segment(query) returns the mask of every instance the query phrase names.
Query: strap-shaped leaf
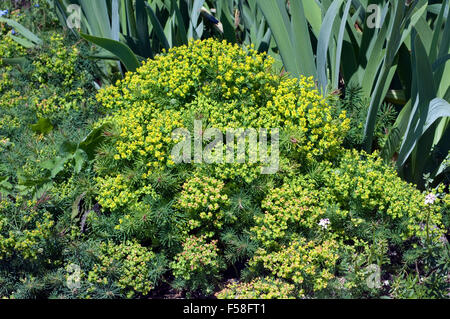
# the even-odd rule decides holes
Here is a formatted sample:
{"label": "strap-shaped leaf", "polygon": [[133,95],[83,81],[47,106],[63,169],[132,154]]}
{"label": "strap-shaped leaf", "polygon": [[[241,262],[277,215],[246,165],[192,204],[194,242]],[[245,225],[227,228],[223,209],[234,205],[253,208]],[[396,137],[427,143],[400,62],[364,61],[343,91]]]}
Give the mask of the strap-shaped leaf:
{"label": "strap-shaped leaf", "polygon": [[82,33],[79,34],[85,39],[107,50],[112,53],[120,59],[127,69],[129,71],[135,71],[140,65],[139,61],[129,47],[123,43],[116,41],[110,39],[97,37],[89,35]]}
{"label": "strap-shaped leaf", "polygon": [[343,0],[337,0],[332,3],[327,12],[324,18],[318,41],[317,56],[317,71],[319,84],[324,94],[326,93],[328,81],[327,72],[327,64],[328,50],[333,29],[334,22],[342,4]]}
{"label": "strap-shaped leaf", "polygon": [[28,40],[34,43],[35,44],[40,45],[42,44],[42,40],[28,29],[19,23],[13,20],[5,18],[0,18],[0,22],[3,22],[14,28],[14,29]]}
{"label": "strap-shaped leaf", "polygon": [[346,6],[344,10],[344,12],[341,23],[337,42],[336,58],[335,63],[335,74],[333,75],[332,88],[333,89],[337,89],[339,84],[340,65],[341,61],[341,56],[344,39],[344,34],[351,5],[351,1],[348,1]]}
{"label": "strap-shaped leaf", "polygon": [[[422,136],[438,119],[446,117],[450,117],[450,104],[446,101],[439,98],[435,98],[429,103],[428,112],[422,126],[413,131],[410,127],[407,133],[406,140],[402,146],[399,156],[398,162],[397,166],[402,166],[405,162],[409,156],[419,140]],[[424,154],[420,155],[423,156]]]}
{"label": "strap-shaped leaf", "polygon": [[148,21],[148,17],[147,12],[145,9],[145,4],[144,0],[136,0],[136,19],[137,33],[139,41],[140,55],[146,58],[153,58],[153,53],[150,45],[150,41]]}
{"label": "strap-shaped leaf", "polygon": [[153,10],[148,4],[149,3],[145,3],[145,6],[148,13],[148,15],[153,26],[154,32],[155,30],[156,35],[162,44],[167,51],[170,47],[162,26],[160,22],[156,16],[154,11]]}

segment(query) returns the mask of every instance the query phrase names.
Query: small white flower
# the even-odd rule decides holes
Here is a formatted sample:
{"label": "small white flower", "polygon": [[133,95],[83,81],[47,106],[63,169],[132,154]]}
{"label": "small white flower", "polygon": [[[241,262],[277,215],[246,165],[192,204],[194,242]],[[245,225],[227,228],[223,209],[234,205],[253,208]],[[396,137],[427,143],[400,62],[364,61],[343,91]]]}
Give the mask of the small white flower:
{"label": "small white flower", "polygon": [[322,228],[327,229],[330,224],[330,220],[327,218],[323,219],[321,219],[319,223],[319,226],[324,227]]}
{"label": "small white flower", "polygon": [[434,203],[435,202],[437,198],[435,194],[431,193],[429,194],[425,197],[425,203],[426,205],[430,205]]}

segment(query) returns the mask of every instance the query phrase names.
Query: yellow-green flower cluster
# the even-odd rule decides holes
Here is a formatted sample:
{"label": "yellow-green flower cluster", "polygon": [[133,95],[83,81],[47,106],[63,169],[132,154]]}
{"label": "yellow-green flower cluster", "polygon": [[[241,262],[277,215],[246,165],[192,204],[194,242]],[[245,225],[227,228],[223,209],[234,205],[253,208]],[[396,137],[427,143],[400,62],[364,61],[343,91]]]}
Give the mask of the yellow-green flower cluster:
{"label": "yellow-green flower cluster", "polygon": [[242,282],[233,282],[217,293],[216,296],[219,299],[295,299],[295,286],[279,279],[267,278],[257,278],[248,283]]}
{"label": "yellow-green flower cluster", "polygon": [[92,269],[88,274],[88,281],[96,286],[101,285],[116,284],[128,298],[133,298],[136,294],[147,295],[153,288],[153,284],[150,280],[150,266],[156,255],[151,251],[137,243],[129,241],[118,245],[111,242],[100,244],[99,262],[94,265]]}
{"label": "yellow-green flower cluster", "polygon": [[273,63],[272,59],[259,54],[251,48],[246,52],[237,45],[230,45],[226,41],[220,42],[211,39],[203,41],[193,41],[187,46],[176,47],[171,49],[165,54],[157,56],[153,60],[149,60],[134,73],[128,73],[125,79],[99,92],[98,98],[106,108],[116,108],[130,107],[130,101],[164,101],[168,104],[159,106],[163,108],[193,100],[193,97],[202,92],[208,96],[212,95],[230,99],[240,97],[243,93],[256,98],[263,94],[258,90],[265,85],[265,81],[278,81],[278,77],[267,71]]}
{"label": "yellow-green flower cluster", "polygon": [[[182,125],[179,112],[172,110],[155,110],[153,105],[142,104],[132,109],[126,109],[119,111],[117,115],[106,119],[101,123],[108,123],[112,125],[117,133],[107,139],[113,144],[113,151],[108,159],[124,171],[116,170],[113,174],[107,175],[100,174],[96,179],[99,190],[98,200],[103,207],[113,210],[136,203],[143,195],[157,196],[148,181],[154,172],[174,165],[171,156],[171,150],[175,143],[171,136],[171,132]],[[140,171],[139,175],[130,176],[125,171],[127,167],[133,172]]]}
{"label": "yellow-green flower cluster", "polygon": [[[15,41],[9,36],[0,34],[0,40],[1,38],[0,47],[0,66],[4,67],[3,66],[4,62],[1,60],[4,58],[12,58],[25,55],[26,51],[24,47],[19,44]],[[4,24],[0,23],[0,26]]]}
{"label": "yellow-green flower cluster", "polygon": [[136,207],[135,206],[142,195],[149,195],[156,198],[156,194],[151,185],[144,185],[140,187],[134,187],[131,181],[124,175],[120,173],[114,176],[96,177],[96,181],[99,188],[98,193],[98,201],[100,205],[113,211],[121,209],[128,206]]}
{"label": "yellow-green flower cluster", "polygon": [[35,72],[33,76],[41,85],[45,85],[49,81],[53,80],[52,77],[58,80],[62,79],[60,85],[64,87],[68,87],[72,85],[78,75],[76,74],[75,65],[78,58],[79,52],[78,48],[74,45],[68,48],[64,43],[64,38],[62,35],[55,33],[50,37],[49,52],[42,52],[33,63],[35,67]]}
{"label": "yellow-green flower cluster", "polygon": [[223,208],[229,205],[229,200],[227,195],[223,193],[224,183],[212,177],[203,176],[199,175],[192,178],[183,185],[183,190],[176,206],[188,213],[191,219],[188,223],[192,229],[199,227],[209,228],[208,226],[212,224],[214,228],[221,229],[223,222]]}
{"label": "yellow-green flower cluster", "polygon": [[14,89],[7,89],[0,97],[0,107],[3,108],[13,108],[21,105],[27,99],[23,96],[22,96],[20,92]]}
{"label": "yellow-green flower cluster", "polygon": [[[64,43],[64,38],[61,34],[53,33],[48,43],[44,48],[37,56],[33,63],[34,69],[32,75],[32,79],[40,88],[32,93],[31,104],[36,110],[39,116],[47,116],[57,112],[73,110],[78,110],[87,104],[91,99],[87,94],[86,85],[80,87],[79,83],[88,83],[90,77],[88,70],[77,67],[81,62],[79,49],[76,44],[69,46]],[[57,86],[56,93],[54,90],[53,86]]]}
{"label": "yellow-green flower cluster", "polygon": [[[223,131],[230,128],[261,128],[297,129],[302,131],[304,137],[296,141],[297,151],[307,160],[334,157],[339,151],[339,147],[348,128],[348,121],[343,113],[337,118],[332,117],[333,110],[315,89],[313,79],[303,77],[299,80],[284,79],[272,71],[273,59],[248,47],[244,50],[238,46],[210,39],[203,41],[191,41],[189,45],[174,48],[148,61],[134,73],[128,73],[125,78],[114,85],[100,90],[97,97],[105,109],[114,112],[106,121],[114,126],[116,133],[106,143],[114,146],[113,162],[116,167],[126,167],[135,172],[146,166],[148,171],[140,172],[142,181],[133,180],[133,187],[127,191],[124,179],[116,176],[106,176],[99,170],[99,199],[106,208],[114,208],[129,201],[118,201],[113,198],[123,192],[128,191],[126,198],[138,190],[155,171],[173,167],[174,163],[169,155],[174,144],[171,134],[174,129],[185,127],[191,130],[194,119],[201,120],[204,128],[213,127]],[[260,166],[248,162],[203,165],[199,170],[223,181],[240,178],[249,183],[261,174]],[[105,163],[100,155],[98,159]]]}
{"label": "yellow-green flower cluster", "polygon": [[10,73],[9,73],[12,69],[12,67],[11,66],[7,66],[5,67],[4,68],[4,73],[3,71],[0,75],[0,93],[6,92],[6,88],[7,90],[13,84],[11,79],[10,77]]}
{"label": "yellow-green flower cluster", "polygon": [[151,174],[153,168],[163,168],[174,164],[170,155],[170,147],[174,145],[171,135],[172,131],[182,126],[179,112],[171,110],[161,111],[154,111],[154,105],[144,105],[135,108],[121,112],[119,116],[115,116],[112,122],[117,128],[120,136],[116,142],[116,148],[117,152],[114,156],[114,160],[128,160],[144,158],[147,162],[148,172],[144,177]]}
{"label": "yellow-green flower cluster", "polygon": [[393,167],[385,164],[377,153],[369,155],[354,150],[348,152],[343,156],[339,167],[331,171],[327,183],[335,197],[343,208],[348,208],[349,204],[357,205],[362,212],[367,212],[374,218],[390,217],[392,221],[399,220],[409,220],[403,234],[405,238],[415,235],[424,236],[424,231],[421,225],[427,221],[433,226],[433,236],[439,237],[441,233],[441,215],[439,211],[439,205],[430,206],[425,203],[425,196],[415,186],[404,181],[399,177]]}
{"label": "yellow-green flower cluster", "polygon": [[0,118],[0,129],[5,132],[9,131],[14,130],[21,127],[22,124],[19,117],[14,116],[12,115],[6,114]]}
{"label": "yellow-green flower cluster", "polygon": [[273,276],[294,283],[299,290],[299,297],[303,297],[304,293],[310,290],[315,291],[319,291],[327,287],[329,281],[334,278],[335,266],[339,257],[338,252],[339,244],[333,240],[326,240],[322,242],[310,241],[306,241],[303,237],[298,240],[294,241],[288,245],[283,247],[278,252],[267,252],[263,247],[257,250],[255,255],[249,263],[252,268],[262,264],[264,268],[271,272]]}
{"label": "yellow-green flower cluster", "polygon": [[86,95],[86,91],[81,87],[68,91],[64,93],[60,92],[57,94],[53,94],[46,98],[32,97],[31,102],[36,111],[39,116],[51,115],[52,113],[64,111],[77,110],[79,109],[81,105],[85,104],[88,100],[85,95]]}
{"label": "yellow-green flower cluster", "polygon": [[[45,211],[43,212],[35,208],[37,202],[29,202],[26,207],[23,207],[24,202],[18,197],[16,203],[12,203],[7,200],[0,201],[0,260],[10,257],[14,255],[23,257],[24,259],[35,260],[44,252],[43,248],[45,242],[52,234],[54,223],[53,219],[50,213]],[[12,217],[10,216],[12,211],[16,212],[16,215]]]}
{"label": "yellow-green flower cluster", "polygon": [[194,114],[202,114],[201,120],[208,122],[211,126],[219,129],[232,128],[246,128],[301,127],[307,135],[311,135],[306,143],[309,151],[313,146],[322,148],[320,154],[338,146],[348,127],[348,122],[344,113],[337,119],[332,118],[332,109],[318,92],[312,78],[284,79],[272,72],[273,59],[250,48],[245,51],[238,46],[210,39],[192,42],[188,45],[171,49],[168,53],[158,56],[153,60],[149,60],[134,73],[128,73],[125,79],[100,91],[97,97],[106,109],[134,108],[137,103],[151,103],[150,107],[162,109],[175,107],[189,110]]}
{"label": "yellow-green flower cluster", "polygon": [[349,128],[350,120],[346,118],[345,112],[342,112],[337,118],[333,118],[333,108],[324,100],[315,87],[312,77],[308,78],[302,77],[299,79],[287,79],[280,83],[272,100],[267,103],[267,108],[278,116],[277,122],[288,130],[295,130],[298,134],[295,142],[296,150],[300,153],[302,157],[309,161],[316,159],[332,159],[341,153],[341,145]]}
{"label": "yellow-green flower cluster", "polygon": [[212,280],[218,276],[220,271],[224,268],[224,264],[219,255],[219,250],[217,246],[217,240],[213,240],[207,243],[205,236],[195,237],[197,236],[189,236],[183,244],[183,251],[175,256],[174,261],[169,265],[173,271],[173,275],[177,278],[180,278],[188,282],[198,280],[201,278]]}
{"label": "yellow-green flower cluster", "polygon": [[301,236],[301,232],[307,229],[318,229],[318,224],[325,212],[319,191],[312,188],[306,188],[295,180],[284,185],[280,188],[273,189],[262,202],[261,206],[264,210],[264,214],[259,216],[255,216],[256,227],[251,228],[255,238],[259,241],[267,248],[278,248],[283,244],[287,243]]}

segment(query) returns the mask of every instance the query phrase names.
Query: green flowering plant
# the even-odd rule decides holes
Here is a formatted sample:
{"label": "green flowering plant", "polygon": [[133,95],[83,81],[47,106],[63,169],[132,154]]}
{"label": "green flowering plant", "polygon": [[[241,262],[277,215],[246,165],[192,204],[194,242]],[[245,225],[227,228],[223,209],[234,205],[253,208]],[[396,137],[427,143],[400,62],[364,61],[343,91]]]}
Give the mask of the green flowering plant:
{"label": "green flowering plant", "polygon": [[14,259],[29,261],[37,261],[45,255],[45,250],[49,241],[53,236],[55,222],[52,215],[47,211],[41,207],[47,199],[43,198],[37,201],[28,201],[23,198],[17,197],[14,202],[8,199],[1,199],[0,204],[0,260],[8,262]]}
{"label": "green flowering plant", "polygon": [[218,299],[295,299],[295,286],[287,283],[279,279],[267,278],[257,278],[248,283],[242,282],[233,282],[227,285],[226,287],[215,294]]}
{"label": "green flowering plant", "polygon": [[319,228],[318,224],[320,219],[325,215],[325,210],[320,204],[320,195],[319,191],[309,188],[304,188],[300,185],[293,186],[286,184],[283,187],[272,190],[268,196],[262,201],[261,206],[265,213],[261,215],[254,216],[256,225],[252,230],[257,240],[261,242],[264,247],[271,248],[279,248],[281,244],[287,243],[301,236],[302,231],[313,228]]}
{"label": "green flowering plant", "polygon": [[343,209],[352,211],[353,220],[387,219],[390,226],[399,229],[404,240],[415,235],[421,237],[427,236],[426,231],[422,225],[428,220],[434,227],[429,231],[428,236],[432,236],[435,240],[442,235],[442,216],[440,212],[440,204],[430,207],[424,199],[424,195],[412,185],[400,179],[392,166],[385,165],[376,153],[369,155],[352,150],[347,152],[342,158],[339,166],[329,171],[329,175],[324,184],[329,187],[330,192]]}
{"label": "green flowering plant", "polygon": [[[183,190],[176,206],[186,212],[191,218],[188,223],[190,229],[200,228],[201,231],[204,232],[212,228],[208,226],[212,224],[213,228],[218,229],[222,228],[224,221],[224,214],[223,209],[229,205],[228,195],[223,194],[224,183],[212,177],[202,176],[195,176],[183,185]],[[213,231],[207,235],[211,236],[215,233]]]}
{"label": "green flowering plant", "polygon": [[[171,133],[176,128],[192,129],[194,119],[201,120],[204,127],[235,128],[283,127],[287,129],[300,128],[304,136],[295,143],[300,158],[306,162],[335,156],[348,128],[348,121],[343,113],[334,118],[332,109],[314,87],[312,79],[291,80],[276,75],[271,70],[273,59],[257,52],[250,47],[244,50],[237,46],[212,40],[192,42],[188,45],[174,48],[146,63],[134,73],[128,73],[125,79],[103,89],[96,95],[106,112],[115,111],[100,123],[110,123],[113,129],[108,132],[109,137],[104,148],[97,158],[99,199],[104,207],[112,210],[126,206],[133,207],[144,194],[149,195],[152,185],[145,181],[158,170],[176,170],[170,151],[178,140],[172,138]],[[205,174],[223,180],[241,178],[248,183],[255,180],[260,174],[254,164],[232,164],[200,165],[200,170]],[[139,178],[126,178],[126,171]]]}
{"label": "green flowering plant", "polygon": [[105,285],[112,284],[117,286],[127,298],[131,298],[137,294],[146,295],[152,290],[155,284],[151,279],[151,275],[152,263],[154,263],[156,258],[155,254],[151,251],[137,243],[127,242],[118,245],[111,242],[100,244],[98,257],[99,261],[92,268],[87,275],[87,279],[92,285],[87,292],[94,292],[98,285]]}
{"label": "green flowering plant", "polygon": [[334,276],[334,269],[339,258],[338,252],[339,246],[337,242],[332,240],[326,240],[322,242],[306,241],[303,237],[287,246],[283,246],[279,251],[273,252],[269,252],[263,248],[258,249],[249,264],[252,267],[257,267],[261,264],[271,275],[294,283],[298,289],[298,297],[304,297],[306,292],[319,291],[326,288],[329,282]]}
{"label": "green flowering plant", "polygon": [[[114,83],[100,71],[90,58],[95,50],[61,30],[49,30],[54,14],[44,15],[50,2],[38,0],[31,3],[40,5],[13,11],[15,4],[7,5],[7,17],[16,20],[38,35],[43,43],[24,49],[17,41],[10,26],[0,22],[0,65],[2,69],[0,76],[0,298],[152,298],[170,286],[175,295],[225,298],[352,298],[393,297],[446,298],[448,282],[448,260],[449,194],[443,186],[422,191],[400,179],[392,166],[381,161],[378,155],[344,149],[361,146],[362,122],[367,110],[356,89],[347,86],[344,100],[338,101],[338,94],[322,97],[313,78],[301,77],[294,79],[279,73],[278,64],[270,55],[257,52],[253,46],[240,46],[212,39],[193,41],[163,52]],[[267,142],[279,133],[279,148],[273,144],[267,147],[267,155],[279,155],[278,172],[267,175],[262,173],[263,163],[249,161],[255,152],[250,146],[251,136],[245,136],[244,155],[233,162],[208,163],[207,149],[212,128],[223,135],[233,129],[233,145],[228,141],[212,151],[210,155],[242,150],[235,143],[239,130],[267,128]],[[194,137],[194,142],[187,149],[196,150],[195,137],[201,137],[202,159],[179,163],[172,151]],[[382,146],[392,121],[393,108],[381,108],[376,144]],[[75,278],[79,281],[76,287],[69,284]],[[80,269],[79,277],[74,276],[73,269]]]}
{"label": "green flowering plant", "polygon": [[175,286],[179,288],[184,288],[191,292],[201,291],[207,294],[212,293],[217,281],[220,277],[220,271],[223,270],[225,265],[220,255],[216,240],[207,241],[205,236],[199,237],[189,236],[183,244],[183,248],[182,252],[176,255],[174,261],[169,264],[175,278]]}
{"label": "green flowering plant", "polygon": [[65,113],[71,110],[77,110],[87,104],[92,104],[91,98],[87,92],[92,89],[90,86],[93,81],[92,76],[88,71],[82,58],[80,50],[75,43],[69,46],[65,40],[64,36],[55,33],[51,35],[48,43],[41,51],[32,63],[33,67],[32,79],[40,89],[34,92],[35,97],[31,99],[31,103],[36,110],[38,116],[52,116],[52,114],[60,112]]}

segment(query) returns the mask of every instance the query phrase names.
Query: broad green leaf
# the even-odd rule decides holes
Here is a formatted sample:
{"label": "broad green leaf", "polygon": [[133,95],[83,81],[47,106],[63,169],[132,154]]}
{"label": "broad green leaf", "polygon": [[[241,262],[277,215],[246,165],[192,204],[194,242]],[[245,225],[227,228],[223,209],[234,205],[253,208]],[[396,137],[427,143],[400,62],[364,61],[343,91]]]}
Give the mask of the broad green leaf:
{"label": "broad green leaf", "polygon": [[91,35],[102,38],[107,38],[112,39],[111,24],[108,8],[106,0],[94,0],[96,1],[88,0],[79,0],[83,11],[84,17],[85,15],[87,24],[90,29]]}
{"label": "broad green leaf", "polygon": [[97,37],[81,33],[80,35],[85,39],[109,51],[115,55],[120,59],[127,69],[127,70],[132,72],[136,70],[140,65],[140,64],[136,57],[129,47],[122,43],[118,41],[112,40],[110,39]]}
{"label": "broad green leaf", "polygon": [[80,142],[79,147],[81,149],[86,152],[87,155],[90,161],[91,160],[95,157],[95,152],[97,148],[104,140],[104,133],[108,126],[108,125],[104,124],[104,125],[94,129]]}
{"label": "broad green leaf", "polygon": [[77,175],[78,174],[80,173],[83,166],[86,161],[87,155],[82,149],[77,149],[75,153],[73,154],[73,158],[75,163],[74,167],[74,171]]}
{"label": "broad green leaf", "polygon": [[19,65],[23,67],[28,61],[29,60],[25,57],[18,57],[16,58],[0,58],[0,61],[8,65]]}
{"label": "broad green leaf", "polygon": [[33,132],[39,133],[45,135],[49,133],[53,130],[53,126],[48,118],[40,118],[37,123],[30,126]]}
{"label": "broad green leaf", "polygon": [[24,47],[28,49],[33,48],[37,45],[33,43],[32,42],[22,38],[9,34],[8,36],[16,42],[23,46]]}
{"label": "broad green leaf", "polygon": [[67,140],[61,144],[60,149],[59,148],[60,153],[65,154],[74,154],[78,147],[79,146],[75,143],[71,142]]}

